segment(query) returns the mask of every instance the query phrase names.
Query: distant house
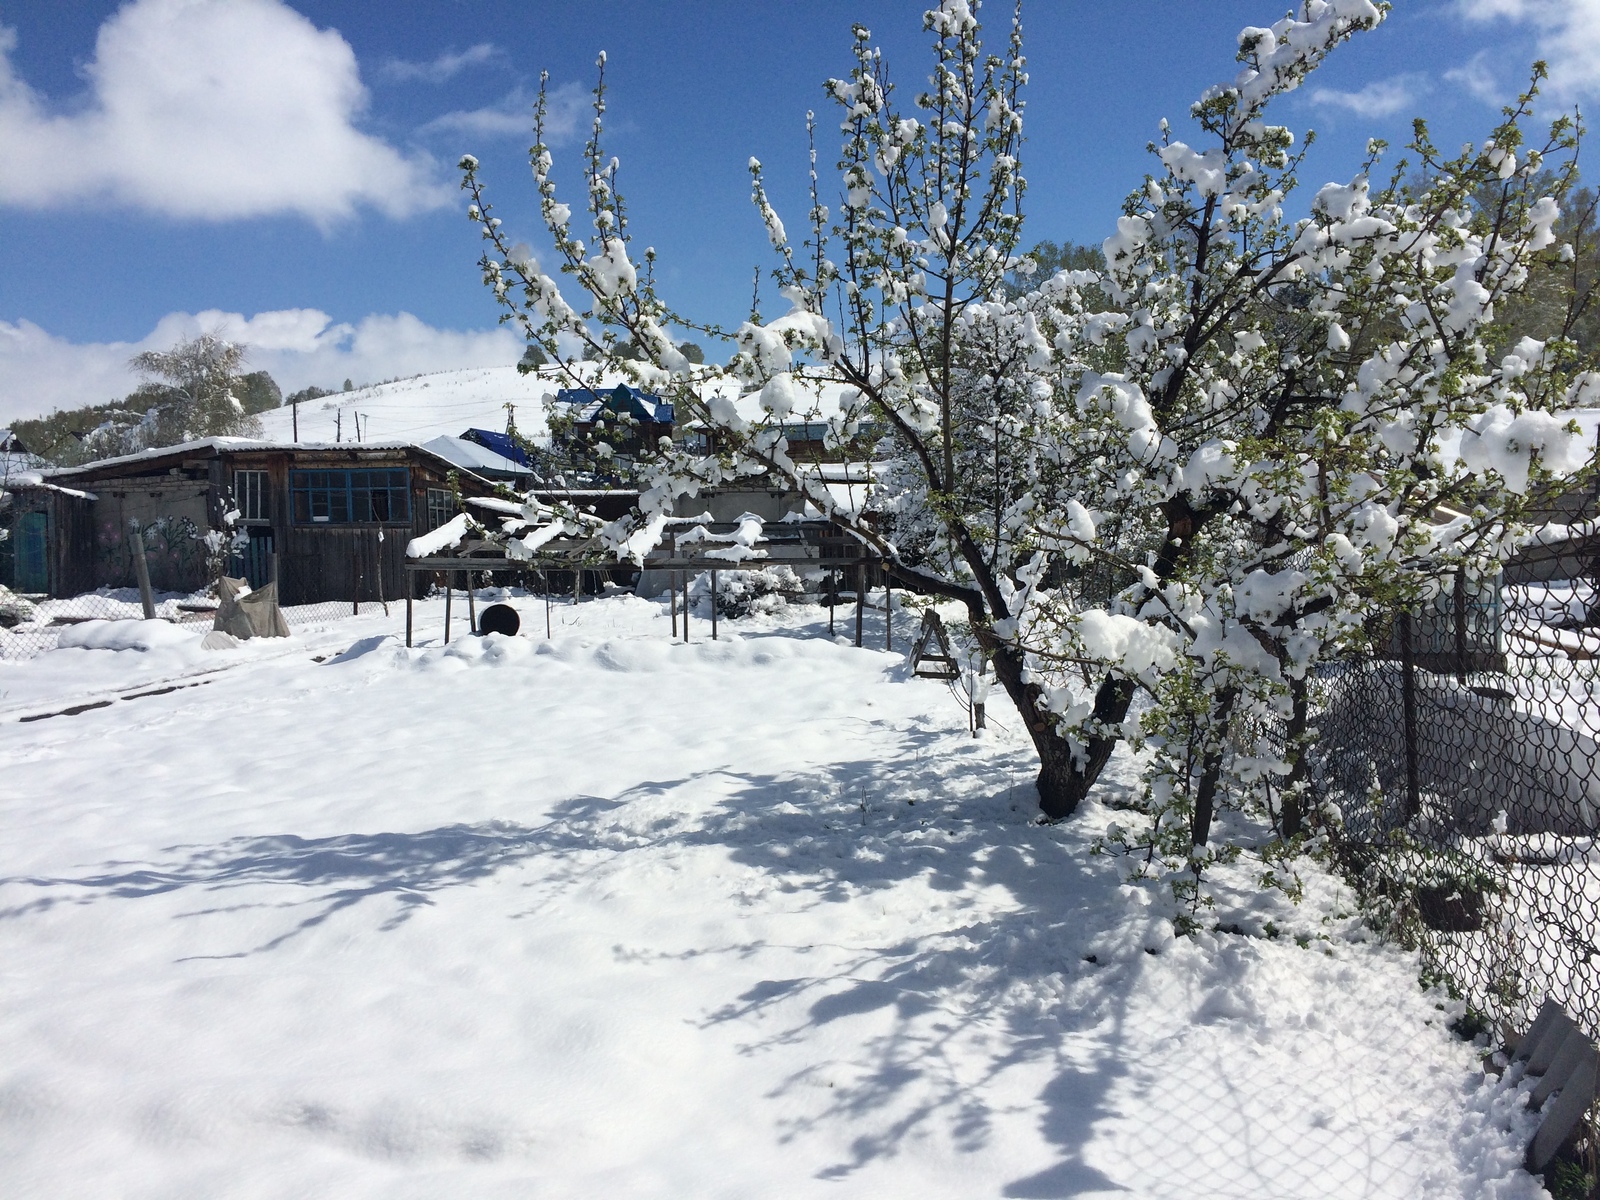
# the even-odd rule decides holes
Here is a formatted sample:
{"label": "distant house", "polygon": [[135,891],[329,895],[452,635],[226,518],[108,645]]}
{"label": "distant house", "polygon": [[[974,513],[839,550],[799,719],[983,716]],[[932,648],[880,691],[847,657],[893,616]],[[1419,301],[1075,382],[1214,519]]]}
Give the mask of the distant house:
{"label": "distant house", "polygon": [[583,438],[595,434],[603,423],[607,442],[619,458],[635,458],[647,447],[655,447],[661,437],[672,438],[674,426],[673,406],[657,397],[626,384],[619,384],[609,389],[568,388],[557,391],[553,399],[556,412],[564,411],[573,420],[573,432]]}
{"label": "distant house", "polygon": [[143,530],[152,582],[160,590],[190,592],[208,584],[206,533],[228,529],[227,513],[238,512],[231,530],[244,536],[229,569],[260,585],[276,570],[282,604],[398,598],[406,585],[404,549],[411,537],[440,526],[456,512],[452,478],[463,497],[493,495],[495,484],[429,449],[409,443],[286,443],[230,438],[213,438],[68,468],[34,473],[11,481],[9,577],[0,581],[18,591],[65,596],[98,588],[134,585],[127,530],[133,522]]}

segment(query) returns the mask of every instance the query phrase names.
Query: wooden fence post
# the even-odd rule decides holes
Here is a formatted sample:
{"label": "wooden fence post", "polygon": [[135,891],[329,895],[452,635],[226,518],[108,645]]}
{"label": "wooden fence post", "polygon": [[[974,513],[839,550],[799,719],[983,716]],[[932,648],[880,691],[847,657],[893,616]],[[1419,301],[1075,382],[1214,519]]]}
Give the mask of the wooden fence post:
{"label": "wooden fence post", "polygon": [[478,632],[476,624],[475,605],[475,598],[471,571],[466,571],[464,577],[469,613],[469,631],[474,634]]}
{"label": "wooden fence post", "polygon": [[884,571],[885,579],[885,595],[886,613],[885,636],[885,651],[892,651],[892,582],[886,566]]}
{"label": "wooden fence post", "polygon": [[859,649],[863,644],[863,635],[865,592],[865,564],[859,561],[856,566],[855,577],[857,598],[855,636],[854,645]]}
{"label": "wooden fence post", "polygon": [[380,526],[376,535],[376,575],[378,600],[383,609],[385,616],[389,616],[389,606],[385,594],[383,575],[384,532]]}
{"label": "wooden fence post", "polygon": [[140,596],[144,619],[149,620],[155,619],[155,607],[143,542],[143,532],[136,519],[131,519],[129,529],[129,543],[133,561],[133,566]]}

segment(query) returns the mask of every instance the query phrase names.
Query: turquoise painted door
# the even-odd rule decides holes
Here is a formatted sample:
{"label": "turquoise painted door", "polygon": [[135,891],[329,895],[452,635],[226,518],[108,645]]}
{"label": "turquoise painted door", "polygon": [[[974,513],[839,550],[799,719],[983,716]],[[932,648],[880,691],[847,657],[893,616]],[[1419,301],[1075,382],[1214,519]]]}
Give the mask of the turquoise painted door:
{"label": "turquoise painted door", "polygon": [[48,591],[47,518],[45,513],[29,512],[21,515],[16,527],[17,542],[14,563],[16,590],[27,593],[42,593]]}

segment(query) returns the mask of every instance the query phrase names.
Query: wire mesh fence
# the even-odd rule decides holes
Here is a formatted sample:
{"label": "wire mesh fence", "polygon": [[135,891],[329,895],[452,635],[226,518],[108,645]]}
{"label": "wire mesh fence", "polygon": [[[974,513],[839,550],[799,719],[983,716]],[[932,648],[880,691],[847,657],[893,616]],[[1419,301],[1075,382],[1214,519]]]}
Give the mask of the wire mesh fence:
{"label": "wire mesh fence", "polygon": [[[1527,1028],[1545,998],[1556,999],[1592,1040],[1600,1036],[1600,843],[1600,588],[1592,578],[1511,583],[1475,593],[1460,583],[1424,612],[1394,614],[1373,631],[1371,655],[1327,669],[1313,687],[1312,783],[1320,801],[1336,806],[1341,820],[1334,842],[1344,871],[1386,933],[1420,950],[1429,973],[1466,1003],[1465,1032],[1486,1032],[1494,1045]],[[1589,1155],[1597,1145],[1591,1111]]]}
{"label": "wire mesh fence", "polygon": [[[31,659],[60,647],[77,645],[96,622],[144,619],[144,611],[138,588],[106,588],[62,599],[0,590],[0,660]],[[155,618],[199,631],[211,628],[218,608],[217,597],[204,591],[195,593],[155,592]],[[282,607],[281,611],[291,629],[315,627],[353,616],[386,610],[380,601],[369,600],[339,600]]]}

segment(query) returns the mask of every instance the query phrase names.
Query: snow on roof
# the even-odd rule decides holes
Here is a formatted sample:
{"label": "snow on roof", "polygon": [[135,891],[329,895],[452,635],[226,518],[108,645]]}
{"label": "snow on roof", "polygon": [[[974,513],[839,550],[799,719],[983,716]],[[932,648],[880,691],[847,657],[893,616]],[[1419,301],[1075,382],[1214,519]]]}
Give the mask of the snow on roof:
{"label": "snow on roof", "polygon": [[217,453],[228,451],[238,452],[275,450],[360,452],[389,451],[422,452],[451,468],[463,469],[488,487],[489,481],[475,474],[473,468],[465,467],[429,447],[406,441],[294,442],[275,440],[229,437],[212,437],[163,447],[154,447],[132,454],[103,459],[68,468],[53,468],[40,473],[41,477],[69,479],[86,473],[172,457],[209,451]]}
{"label": "snow on roof", "polygon": [[98,499],[94,493],[62,486],[46,481],[40,471],[23,471],[9,475],[1,481],[5,487],[20,490],[45,490],[72,497],[92,501]]}
{"label": "snow on roof", "polygon": [[180,455],[204,452],[267,450],[277,449],[314,450],[401,450],[414,447],[415,443],[404,441],[289,442],[281,440],[232,437],[210,437],[167,446],[149,448],[131,454],[111,457],[69,467],[50,469],[43,474],[64,477],[113,466],[119,466]]}
{"label": "snow on roof", "polygon": [[488,471],[499,474],[518,475],[528,475],[528,468],[475,442],[458,437],[440,436],[422,444],[422,448],[450,461],[460,467],[479,472]]}

